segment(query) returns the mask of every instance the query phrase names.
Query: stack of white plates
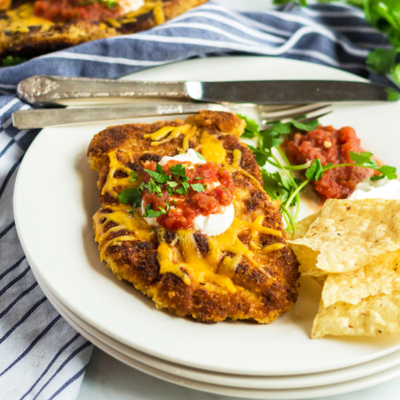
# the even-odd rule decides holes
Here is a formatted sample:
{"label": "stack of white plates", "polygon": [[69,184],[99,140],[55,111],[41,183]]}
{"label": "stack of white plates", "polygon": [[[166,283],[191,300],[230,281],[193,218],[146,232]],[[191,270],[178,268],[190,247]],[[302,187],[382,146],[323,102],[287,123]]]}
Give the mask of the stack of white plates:
{"label": "stack of white plates", "polygon": [[[93,236],[91,217],[99,207],[95,173],[90,170],[86,158],[86,149],[93,135],[109,124],[103,123],[45,129],[37,137],[26,154],[18,175],[15,190],[15,218],[20,239],[34,273],[42,289],[59,312],[71,325],[101,349],[129,365],[159,378],[196,389],[220,394],[249,398],[280,399],[321,397],[356,390],[380,383],[400,375],[400,338],[396,336],[381,336],[377,338],[342,338],[310,339],[311,326],[318,309],[320,286],[312,280],[301,280],[299,300],[291,311],[270,325],[241,322],[226,322],[210,325],[198,323],[157,310],[153,303],[128,284],[117,280],[101,262]],[[360,80],[344,72],[303,62],[255,57],[234,57],[194,60],[161,67],[136,74],[131,79],[164,80],[192,79],[207,80],[286,79],[325,79]],[[335,112],[321,122],[338,126],[349,125],[355,127],[366,149],[373,150],[380,160],[398,167],[397,152],[400,142],[398,135],[389,139],[390,132],[396,131],[399,108],[398,104],[336,106]],[[385,120],[385,131],[380,128]],[[142,119],[146,122],[156,119]]]}

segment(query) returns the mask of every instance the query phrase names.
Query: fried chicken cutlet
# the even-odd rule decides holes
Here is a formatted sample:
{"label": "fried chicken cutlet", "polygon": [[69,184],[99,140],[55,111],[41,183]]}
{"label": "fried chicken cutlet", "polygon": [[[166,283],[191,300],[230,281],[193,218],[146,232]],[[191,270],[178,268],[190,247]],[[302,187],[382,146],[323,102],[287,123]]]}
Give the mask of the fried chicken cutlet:
{"label": "fried chicken cutlet", "polygon": [[[206,322],[217,322],[227,319],[250,319],[262,323],[270,323],[283,313],[289,311],[297,299],[298,262],[294,254],[285,243],[286,238],[278,202],[272,201],[262,188],[261,174],[251,150],[238,139],[244,130],[245,122],[231,113],[203,111],[185,120],[163,121],[150,124],[133,124],[110,127],[95,135],[88,148],[89,165],[99,173],[98,186],[102,208],[93,216],[95,235],[101,258],[118,278],[130,282],[138,290],[152,299],[158,308],[167,308],[169,312]],[[189,211],[216,201],[226,205],[230,202],[234,208],[234,216],[231,224],[225,232],[214,236],[205,234],[194,227]],[[194,165],[170,161],[163,164],[166,156],[173,157],[190,149],[195,150],[203,163]],[[210,185],[209,176],[216,176],[220,183]]]}

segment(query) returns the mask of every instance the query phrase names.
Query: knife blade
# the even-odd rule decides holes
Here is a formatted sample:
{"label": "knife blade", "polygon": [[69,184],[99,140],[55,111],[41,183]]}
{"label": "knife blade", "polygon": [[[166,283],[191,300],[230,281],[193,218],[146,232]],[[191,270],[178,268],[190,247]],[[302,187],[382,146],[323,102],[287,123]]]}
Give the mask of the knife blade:
{"label": "knife blade", "polygon": [[92,101],[102,99],[177,99],[181,101],[199,101],[219,103],[244,103],[269,105],[276,104],[297,104],[327,102],[360,101],[388,101],[388,87],[380,85],[361,82],[309,80],[259,81],[205,82],[198,81],[160,82],[133,81],[62,77],[52,76],[35,76],[21,81],[17,89],[18,96],[23,100],[31,104],[61,104],[72,101]]}
{"label": "knife blade", "polygon": [[190,114],[196,113],[201,110],[222,111],[226,110],[223,106],[216,104],[199,103],[195,104],[191,103],[176,103],[174,104],[164,104],[135,106],[131,105],[127,106],[79,108],[68,108],[64,109],[58,108],[35,110],[30,110],[18,111],[12,114],[13,125],[19,129],[26,129],[43,128],[48,126],[73,124],[80,123],[130,118],[147,117],[165,115]]}

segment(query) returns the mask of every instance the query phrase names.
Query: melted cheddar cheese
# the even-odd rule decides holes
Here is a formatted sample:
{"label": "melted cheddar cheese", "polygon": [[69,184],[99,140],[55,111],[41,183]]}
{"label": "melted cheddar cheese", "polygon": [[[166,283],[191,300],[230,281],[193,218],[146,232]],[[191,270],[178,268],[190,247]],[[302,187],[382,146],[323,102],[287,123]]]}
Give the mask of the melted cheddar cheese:
{"label": "melted cheddar cheese", "polygon": [[[131,182],[132,178],[129,174],[133,171],[123,164],[119,162],[117,155],[115,151],[111,151],[108,155],[109,159],[109,170],[106,181],[102,189],[101,194],[103,195],[108,193],[117,200],[118,194],[114,189],[117,187],[135,187],[138,185],[137,181]],[[115,178],[114,176],[117,171],[121,171],[129,176],[122,178]]]}
{"label": "melted cheddar cheese", "polygon": [[[264,216],[260,215],[253,222],[247,222],[235,217],[228,230],[219,235],[208,238],[209,251],[205,257],[200,254],[195,241],[192,230],[176,230],[176,239],[169,245],[164,239],[165,228],[158,228],[158,237],[159,243],[157,260],[160,266],[159,274],[172,273],[179,277],[186,285],[190,285],[194,282],[202,284],[209,282],[225,288],[232,293],[241,289],[233,283],[232,278],[239,264],[243,262],[244,257],[255,267],[270,278],[274,280],[260,265],[267,254],[284,248],[286,244],[276,243],[261,248],[257,242],[261,233],[281,237],[283,232],[263,226]],[[120,245],[123,241],[138,240],[149,240],[153,234],[150,227],[139,214],[136,210],[132,216],[121,206],[109,206],[114,212],[109,214],[105,213],[97,213],[94,218],[96,230],[95,240],[101,244],[101,257],[104,258],[107,247]],[[232,173],[237,171],[253,180],[262,191],[262,187],[257,179],[240,167],[242,152],[236,148],[233,152],[233,161],[231,165],[226,162],[227,152],[218,138],[203,131],[200,138],[201,153],[207,161],[222,166]],[[183,148],[187,150],[190,138],[194,137],[197,133],[197,128],[190,125],[184,125],[176,127],[164,127],[153,133],[143,136],[152,140],[151,145],[156,146],[184,135]],[[110,167],[106,183],[103,188],[102,193],[107,192],[116,197],[115,186],[133,187],[128,178],[115,179],[114,175],[116,171],[122,171],[129,175],[132,170],[118,162],[115,152],[109,153]],[[108,240],[109,233],[124,229],[130,231],[131,235],[124,235]],[[251,239],[248,247],[239,239],[239,235],[245,232],[250,232]],[[118,224],[104,233],[102,228],[110,221]],[[227,256],[227,252],[234,256]]]}

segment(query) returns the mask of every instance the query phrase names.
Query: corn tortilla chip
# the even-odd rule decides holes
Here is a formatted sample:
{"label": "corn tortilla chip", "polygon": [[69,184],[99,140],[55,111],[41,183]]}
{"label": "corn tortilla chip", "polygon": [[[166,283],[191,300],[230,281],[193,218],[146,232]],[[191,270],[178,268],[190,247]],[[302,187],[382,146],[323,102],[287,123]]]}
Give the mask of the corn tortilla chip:
{"label": "corn tortilla chip", "polygon": [[342,301],[347,303],[356,304],[364,298],[377,295],[382,293],[389,295],[396,291],[400,291],[400,249],[395,252],[389,253],[378,257],[370,264],[358,270],[341,274],[333,274],[328,276],[325,282],[322,294],[322,302],[325,308],[339,301]]}
{"label": "corn tortilla chip", "polygon": [[400,201],[394,200],[371,199],[363,200],[331,200],[326,201],[318,218],[312,223],[307,232],[302,238],[288,241],[289,245],[293,249],[301,264],[300,271],[303,275],[319,276],[329,273],[342,273],[356,270],[370,264],[378,256],[400,249]]}
{"label": "corn tortilla chip", "polygon": [[378,334],[400,334],[400,292],[395,292],[391,295],[385,295],[383,294],[366,298],[362,300],[356,305],[340,302],[325,308],[321,302],[319,311],[314,321],[312,331],[312,338],[319,338],[328,335],[332,335],[339,336],[343,335],[364,336],[374,336]]}

